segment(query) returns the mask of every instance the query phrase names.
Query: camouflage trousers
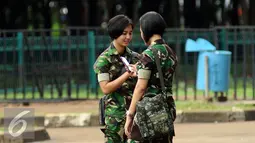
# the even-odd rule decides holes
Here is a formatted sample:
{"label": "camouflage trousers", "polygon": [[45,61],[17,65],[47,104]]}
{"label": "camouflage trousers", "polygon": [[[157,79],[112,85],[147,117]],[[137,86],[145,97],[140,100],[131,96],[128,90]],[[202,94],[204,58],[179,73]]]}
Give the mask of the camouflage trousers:
{"label": "camouflage trousers", "polygon": [[136,143],[135,141],[128,139],[127,138],[124,131],[125,120],[121,119],[123,120],[117,118],[106,116],[105,121],[106,124],[105,129],[105,143]]}
{"label": "camouflage trousers", "polygon": [[128,140],[124,130],[125,120],[125,111],[126,113],[125,107],[126,103],[124,97],[120,95],[116,94],[112,95],[107,97],[105,112],[105,127],[104,131],[105,137],[105,143],[136,143],[135,141],[129,140]]}

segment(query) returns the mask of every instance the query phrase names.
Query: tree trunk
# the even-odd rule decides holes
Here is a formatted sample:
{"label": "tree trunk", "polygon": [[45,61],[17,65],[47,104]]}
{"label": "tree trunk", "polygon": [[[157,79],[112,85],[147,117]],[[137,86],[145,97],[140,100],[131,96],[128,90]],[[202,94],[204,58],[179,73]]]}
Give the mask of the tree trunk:
{"label": "tree trunk", "polygon": [[51,23],[52,25],[51,17],[51,13],[49,5],[49,2],[51,1],[47,0],[45,2],[44,0],[43,10],[44,24],[44,28],[49,29],[51,29]]}
{"label": "tree trunk", "polygon": [[134,4],[136,0],[126,0],[124,1],[123,2],[124,7],[125,5],[124,10],[124,14],[126,15],[133,20],[133,12],[135,8],[134,9]]}
{"label": "tree trunk", "polygon": [[180,23],[180,17],[179,4],[178,0],[165,0],[166,4],[165,2],[164,7],[163,14],[162,14],[165,19],[166,23],[167,23],[168,27],[179,27]]}
{"label": "tree trunk", "polygon": [[108,20],[112,18],[116,13],[116,7],[115,9],[116,0],[105,0],[106,2],[105,1],[107,9],[108,13],[107,11],[108,15],[107,13],[108,17]]}
{"label": "tree trunk", "polygon": [[5,29],[6,27],[6,17],[5,12],[7,5],[7,1],[0,1],[0,20],[1,18],[0,23],[0,29]]}
{"label": "tree trunk", "polygon": [[98,13],[99,13],[98,11],[99,9],[97,5],[98,1],[96,0],[92,0],[88,1],[89,3],[89,15],[88,13],[89,17],[89,22],[88,26],[97,26],[101,25],[98,23],[100,23],[99,21],[99,17]]}
{"label": "tree trunk", "polygon": [[159,7],[162,0],[141,0],[141,2],[140,15],[142,15],[147,12],[150,11],[154,11],[159,12]]}
{"label": "tree trunk", "polygon": [[[68,11],[68,15],[67,13],[68,19],[68,26],[71,27],[83,26],[88,25],[88,15],[87,8],[85,7],[87,3],[87,0],[82,1],[74,0],[67,0],[66,3],[66,4]],[[76,35],[77,33],[78,35],[77,30],[72,29],[70,32],[71,35]],[[84,31],[80,31],[79,35],[80,34],[83,34]]]}
{"label": "tree trunk", "polygon": [[81,17],[82,15],[82,24],[85,25],[89,25],[89,5],[88,0],[83,0],[83,7]]}
{"label": "tree trunk", "polygon": [[196,5],[195,0],[184,0],[184,13],[185,23],[185,27],[192,28],[196,28],[198,27],[197,22],[198,16],[196,12]]}
{"label": "tree trunk", "polygon": [[7,29],[23,29],[27,28],[27,8],[24,0],[17,1],[13,0],[10,0],[8,4],[8,7],[10,11],[9,10],[10,14],[9,17],[6,17],[11,20],[9,21],[8,22],[6,26]]}
{"label": "tree trunk", "polygon": [[209,28],[211,24],[215,25],[216,23],[215,10],[216,10],[213,2],[209,2],[209,0],[201,0],[201,9],[200,7],[201,18],[203,21],[201,23],[201,28]]}
{"label": "tree trunk", "polygon": [[250,5],[249,14],[249,24],[251,25],[255,25],[255,18],[252,17],[255,16],[255,0],[250,0],[249,5]]}
{"label": "tree trunk", "polygon": [[82,26],[82,10],[83,8],[82,1],[78,0],[67,0],[67,1],[66,5],[67,3],[68,13],[68,18],[69,18],[68,20],[69,26]]}
{"label": "tree trunk", "polygon": [[39,27],[39,21],[38,17],[39,9],[37,3],[38,2],[33,2],[32,7],[32,21],[33,29],[38,29]]}
{"label": "tree trunk", "polygon": [[240,25],[239,21],[238,12],[238,6],[239,0],[234,0],[232,1],[233,3],[233,9],[231,13],[231,24],[234,25]]}
{"label": "tree trunk", "polygon": [[133,14],[132,15],[134,24],[136,24],[139,20],[140,15],[139,14],[139,10],[140,6],[139,3],[140,5],[140,0],[134,0],[133,7]]}
{"label": "tree trunk", "polygon": [[242,17],[242,23],[240,24],[244,25],[248,25],[249,21],[248,23],[248,19],[249,13],[248,12],[249,8],[246,0],[240,0],[240,4],[242,8],[242,14],[241,19]]}

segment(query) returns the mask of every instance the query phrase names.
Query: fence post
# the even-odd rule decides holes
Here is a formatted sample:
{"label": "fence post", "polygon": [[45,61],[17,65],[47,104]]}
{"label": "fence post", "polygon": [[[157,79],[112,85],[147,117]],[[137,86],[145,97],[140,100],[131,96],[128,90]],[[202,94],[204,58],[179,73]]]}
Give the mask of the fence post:
{"label": "fence post", "polygon": [[17,46],[18,60],[18,64],[19,80],[19,86],[21,86],[23,82],[23,70],[24,60],[23,45],[23,34],[22,32],[18,32],[17,35]]}
{"label": "fence post", "polygon": [[227,46],[226,48],[226,29],[224,28],[222,28],[220,34],[221,32],[220,36],[221,36],[220,40],[221,38],[220,44],[221,42],[221,50],[226,50]]}
{"label": "fence post", "polygon": [[88,49],[89,65],[89,77],[90,85],[92,92],[96,93],[95,92],[96,88],[96,76],[93,69],[93,65],[96,59],[95,56],[96,49],[95,40],[95,35],[94,31],[88,31]]}

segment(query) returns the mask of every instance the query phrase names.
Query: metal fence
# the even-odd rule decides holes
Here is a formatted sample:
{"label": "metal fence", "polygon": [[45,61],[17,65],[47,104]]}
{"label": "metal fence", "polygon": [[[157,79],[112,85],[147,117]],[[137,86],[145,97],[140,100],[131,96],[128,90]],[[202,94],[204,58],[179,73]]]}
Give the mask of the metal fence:
{"label": "metal fence", "polygon": [[[105,30],[98,28],[72,27],[55,31],[49,30],[35,30],[31,31],[27,30],[1,30],[0,35],[0,102],[29,102],[44,101],[48,102],[55,101],[86,99],[96,99],[102,96],[93,69],[93,65],[98,55],[109,46],[110,39]],[[238,99],[255,100],[255,58],[255,53],[254,49],[255,39],[255,27],[217,27],[210,29],[168,29],[164,37],[166,41],[176,52],[179,58],[179,62],[174,81],[174,95],[177,100],[186,100],[203,98],[205,92],[196,90],[197,53],[186,53],[184,49],[187,38],[195,39],[198,38],[205,38],[215,45],[219,49],[228,50],[232,52],[232,60],[229,90],[225,94],[229,99],[240,100]],[[133,50],[140,53],[146,48],[140,37],[139,31],[135,30],[132,42],[129,47]],[[212,91],[210,95],[216,95]]]}

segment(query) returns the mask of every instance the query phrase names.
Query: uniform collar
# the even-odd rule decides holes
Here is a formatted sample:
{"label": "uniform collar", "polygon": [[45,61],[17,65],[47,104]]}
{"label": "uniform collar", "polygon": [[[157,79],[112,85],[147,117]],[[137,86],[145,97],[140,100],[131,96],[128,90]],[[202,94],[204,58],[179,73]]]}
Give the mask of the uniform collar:
{"label": "uniform collar", "polygon": [[[119,55],[118,51],[117,50],[114,46],[112,42],[109,48],[109,54],[112,55]],[[130,49],[127,47],[126,46],[126,51],[123,53],[126,54],[126,53],[131,54],[132,53]]]}
{"label": "uniform collar", "polygon": [[151,45],[152,46],[156,44],[165,44],[165,43],[164,39],[160,39],[153,41]]}

